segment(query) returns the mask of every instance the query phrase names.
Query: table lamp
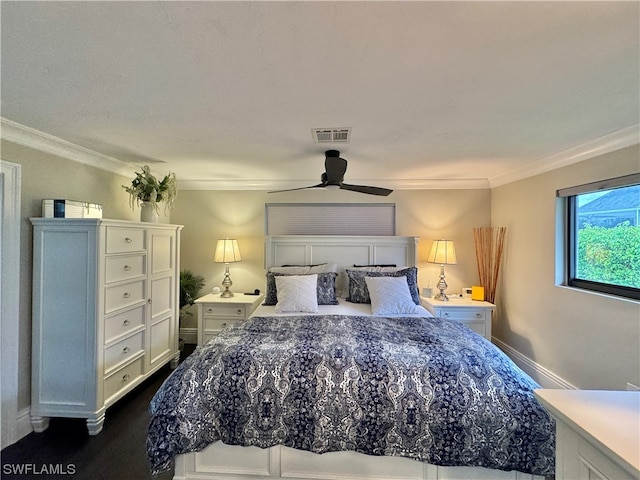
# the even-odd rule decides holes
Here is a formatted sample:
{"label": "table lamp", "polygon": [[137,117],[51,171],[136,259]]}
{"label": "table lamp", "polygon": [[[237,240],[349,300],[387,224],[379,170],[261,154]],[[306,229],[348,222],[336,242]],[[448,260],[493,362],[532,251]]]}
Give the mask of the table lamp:
{"label": "table lamp", "polygon": [[445,280],[444,265],[447,264],[457,264],[457,262],[453,240],[435,240],[432,245],[432,247],[427,260],[430,263],[436,263],[441,265],[441,269],[440,278],[437,287],[440,291],[440,293],[434,297],[436,300],[445,301],[449,300],[447,296],[444,292],[448,286]]}
{"label": "table lamp", "polygon": [[241,260],[237,239],[218,239],[217,242],[214,257],[214,262],[219,263],[225,263],[225,272],[222,286],[226,289],[219,295],[223,298],[233,297],[234,295],[229,288],[232,284],[229,271],[229,263],[238,262]]}

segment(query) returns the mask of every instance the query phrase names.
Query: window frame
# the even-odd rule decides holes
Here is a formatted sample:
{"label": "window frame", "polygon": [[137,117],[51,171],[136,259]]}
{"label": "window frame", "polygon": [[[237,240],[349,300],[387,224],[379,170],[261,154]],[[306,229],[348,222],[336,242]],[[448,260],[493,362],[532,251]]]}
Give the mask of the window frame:
{"label": "window frame", "polygon": [[576,278],[577,260],[577,200],[578,195],[605,190],[611,190],[640,184],[640,173],[638,173],[558,190],[556,195],[565,201],[565,219],[564,226],[566,230],[564,245],[565,261],[565,284],[571,287],[640,301],[640,288],[624,286]]}

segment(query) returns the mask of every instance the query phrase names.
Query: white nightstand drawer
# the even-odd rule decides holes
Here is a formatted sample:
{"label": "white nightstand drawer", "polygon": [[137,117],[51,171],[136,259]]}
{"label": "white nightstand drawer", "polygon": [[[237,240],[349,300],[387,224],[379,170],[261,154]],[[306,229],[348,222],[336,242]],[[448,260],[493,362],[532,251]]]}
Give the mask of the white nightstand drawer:
{"label": "white nightstand drawer", "polygon": [[460,308],[450,307],[452,308],[440,309],[436,309],[439,313],[440,317],[458,321],[463,321],[484,320],[486,310],[481,310],[470,308]]}
{"label": "white nightstand drawer", "polygon": [[204,331],[220,331],[228,326],[235,324],[243,319],[220,318],[204,317]]}
{"label": "white nightstand drawer", "polygon": [[121,227],[106,227],[106,254],[117,253],[124,253],[144,250],[144,240],[145,230],[141,229]]}
{"label": "white nightstand drawer", "polygon": [[144,262],[144,255],[137,255],[115,256],[105,257],[105,283],[111,283],[143,276],[145,275]]}
{"label": "white nightstand drawer", "polygon": [[204,305],[204,315],[209,316],[227,317],[231,317],[246,318],[246,305]]}
{"label": "white nightstand drawer", "polygon": [[105,348],[105,372],[106,372],[115,366],[130,359],[135,356],[135,355],[144,351],[143,332],[134,335],[112,345],[112,346]]}

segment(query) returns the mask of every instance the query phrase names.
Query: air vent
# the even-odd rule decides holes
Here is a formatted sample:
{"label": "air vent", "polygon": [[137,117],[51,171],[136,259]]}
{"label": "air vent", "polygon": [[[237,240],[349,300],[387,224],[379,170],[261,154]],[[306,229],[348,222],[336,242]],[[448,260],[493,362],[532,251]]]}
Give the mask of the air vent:
{"label": "air vent", "polygon": [[351,128],[316,128],[312,130],[313,139],[315,143],[348,143],[350,139]]}

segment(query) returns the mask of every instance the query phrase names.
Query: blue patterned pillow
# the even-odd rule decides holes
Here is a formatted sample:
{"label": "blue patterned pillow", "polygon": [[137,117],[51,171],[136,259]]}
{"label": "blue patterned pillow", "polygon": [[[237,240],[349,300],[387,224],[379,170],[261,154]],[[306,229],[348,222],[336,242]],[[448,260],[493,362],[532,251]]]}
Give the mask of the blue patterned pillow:
{"label": "blue patterned pillow", "polygon": [[354,303],[371,303],[369,292],[366,284],[365,277],[396,277],[405,276],[407,281],[413,302],[417,305],[420,305],[420,299],[417,281],[417,267],[410,267],[393,272],[375,272],[360,270],[352,270],[346,269],[345,271],[348,277],[349,293],[347,301]]}
{"label": "blue patterned pillow", "polygon": [[[317,286],[317,295],[318,305],[336,305],[339,303],[336,296],[336,283],[337,273],[329,272],[325,273],[318,273]],[[267,283],[264,305],[276,305],[278,300],[277,297],[277,289],[275,279],[276,276],[285,276],[290,274],[273,272],[266,273]]]}

